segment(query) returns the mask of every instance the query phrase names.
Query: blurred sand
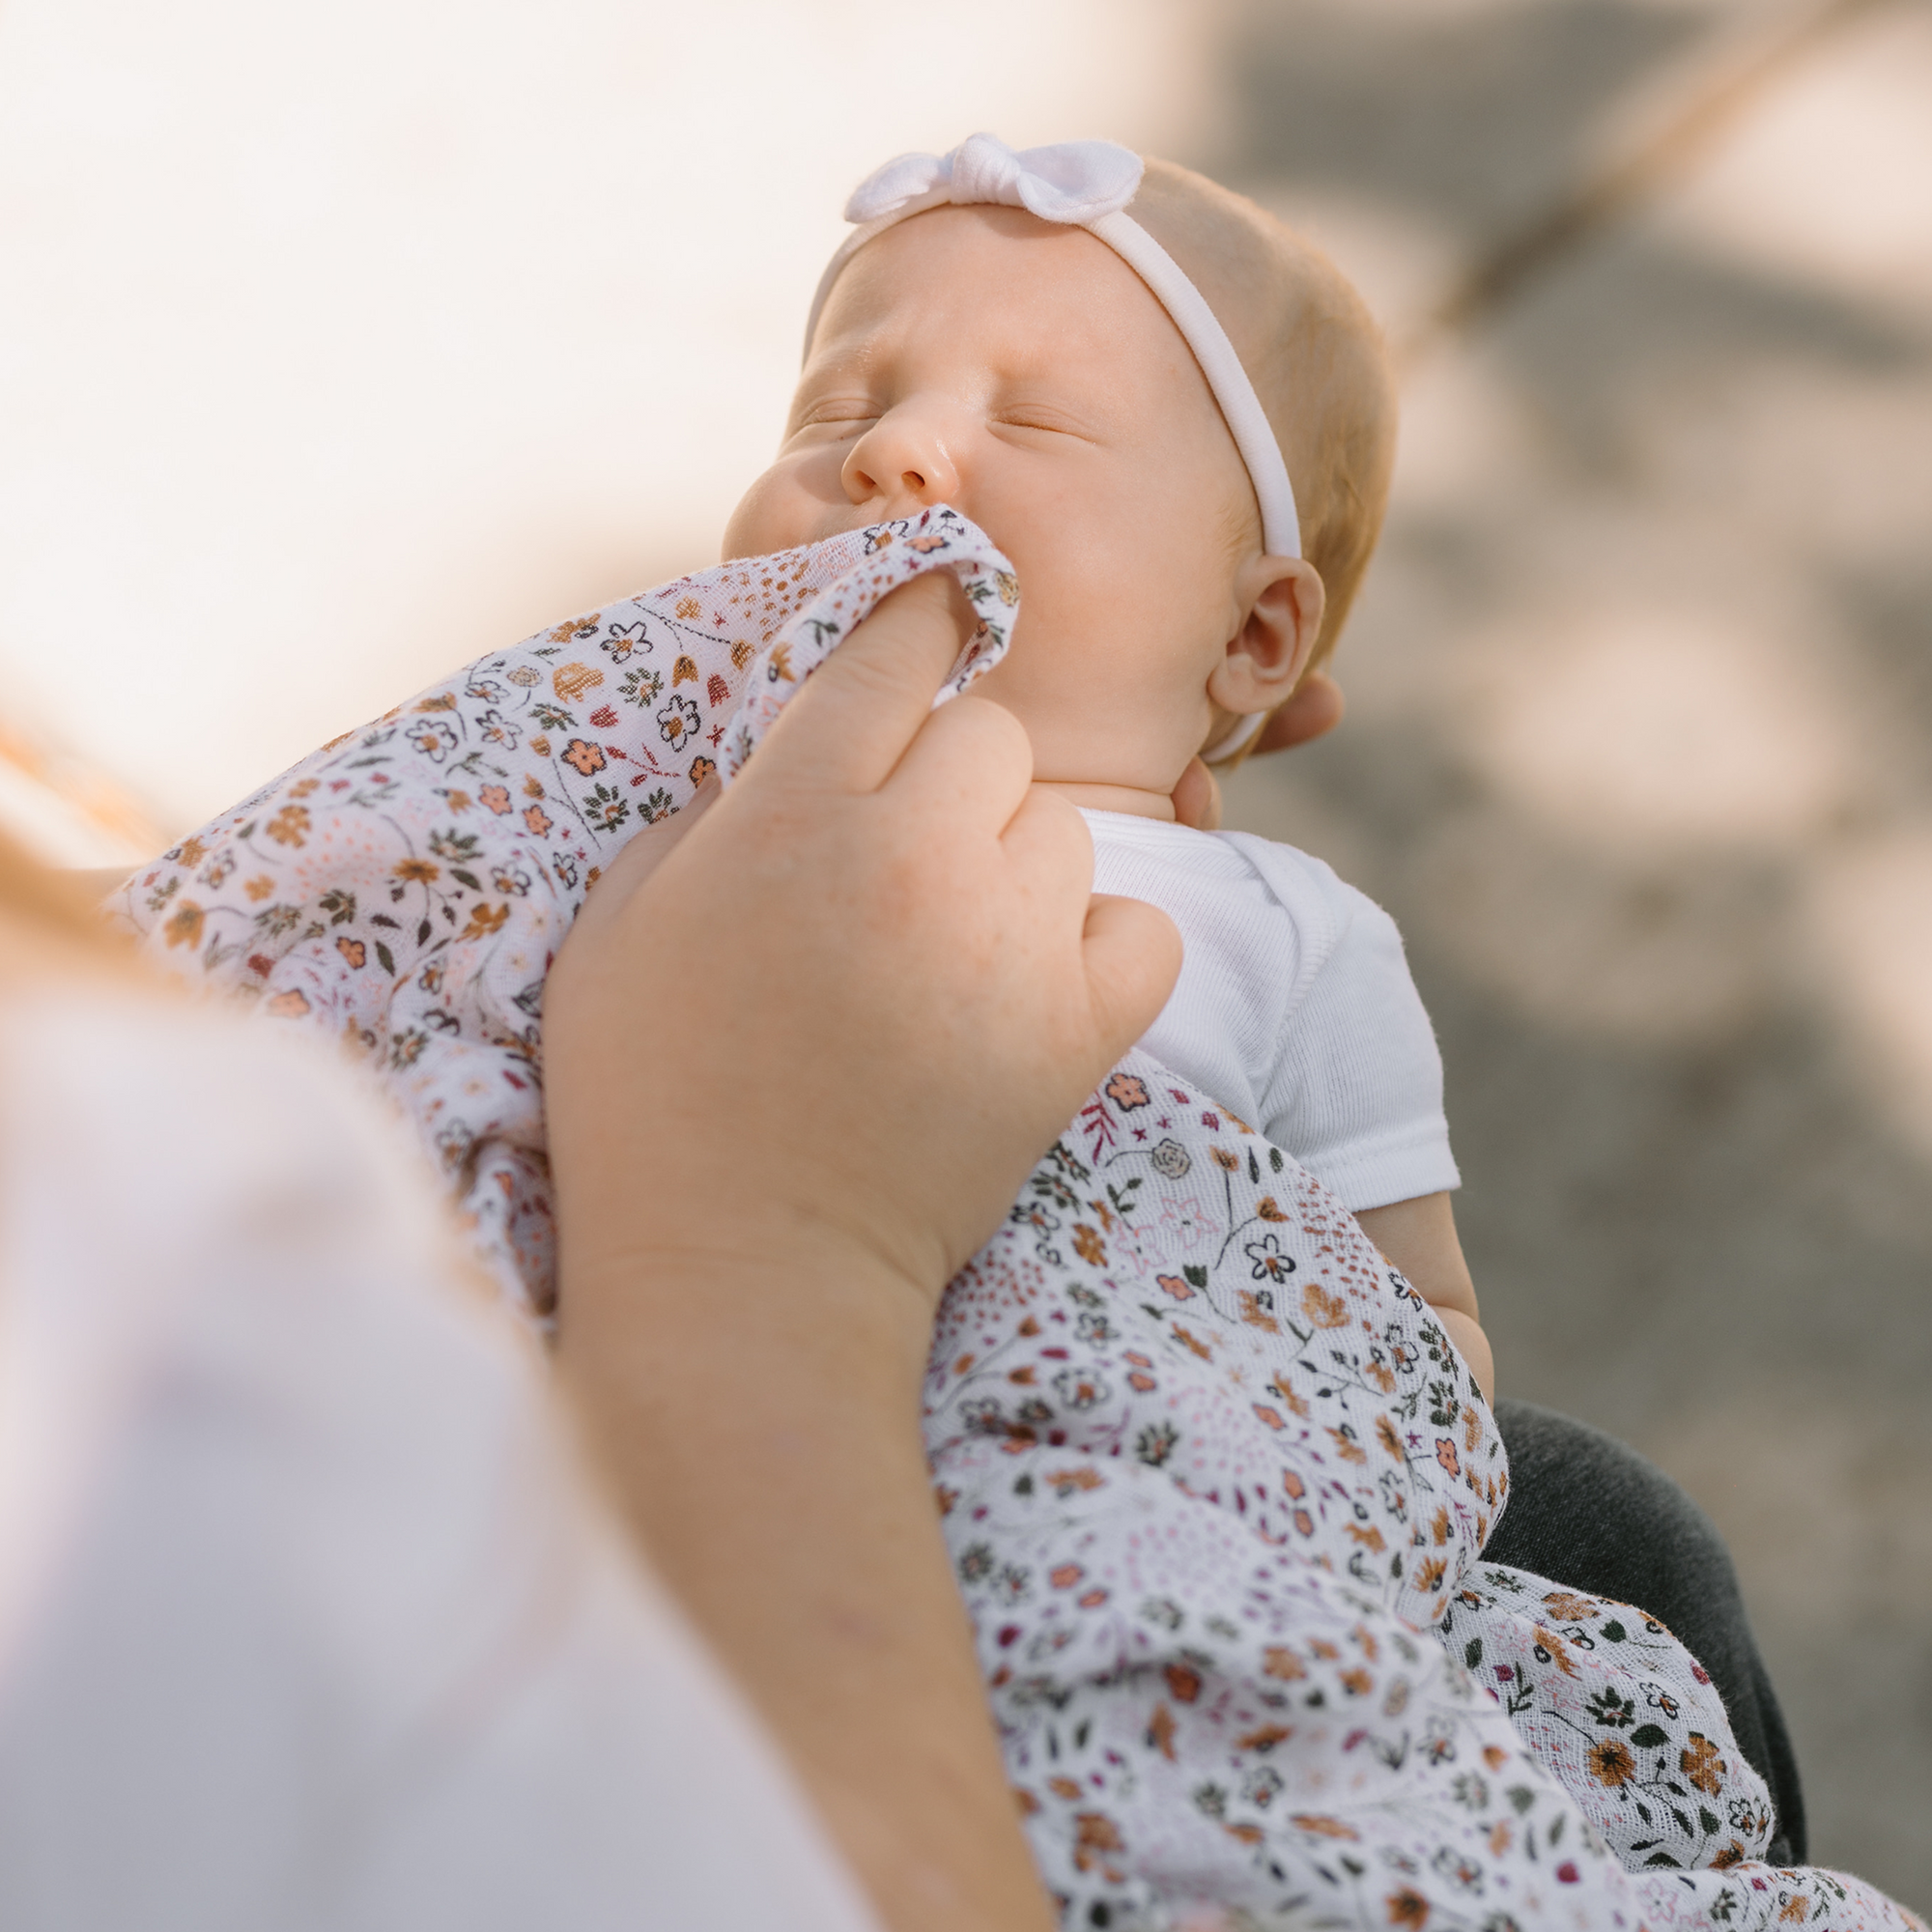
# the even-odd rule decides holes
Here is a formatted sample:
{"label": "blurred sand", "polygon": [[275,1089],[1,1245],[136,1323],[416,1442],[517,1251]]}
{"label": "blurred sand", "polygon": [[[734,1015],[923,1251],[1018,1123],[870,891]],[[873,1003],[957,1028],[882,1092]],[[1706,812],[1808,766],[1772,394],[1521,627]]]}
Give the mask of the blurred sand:
{"label": "blurred sand", "polygon": [[[1905,5],[1872,16],[1771,97],[1655,212],[1552,272],[1492,325],[1424,358],[1412,379],[1393,520],[1339,668],[1353,704],[1346,731],[1303,754],[1249,768],[1234,785],[1231,819],[1319,851],[1396,913],[1443,1042],[1463,1191],[1458,1209],[1505,1390],[1580,1414],[1640,1446],[1687,1483],[1730,1537],[1806,1775],[1814,1860],[1851,1867],[1926,1911],[1932,1892],[1932,10]],[[1385,315],[1413,317],[1446,270],[1564,184],[1617,92],[1674,60],[1711,10],[1640,4],[1337,5],[1248,5],[1227,27],[1242,107],[1205,160],[1309,225],[1377,288]]]}
{"label": "blurred sand", "polygon": [[[1766,99],[1663,201],[1415,365],[1390,534],[1340,663],[1353,709],[1337,739],[1237,779],[1231,818],[1323,854],[1397,913],[1443,1039],[1464,1193],[1458,1208],[1507,1390],[1576,1411],[1635,1442],[1684,1480],[1731,1537],[1807,1775],[1814,1854],[1932,1907],[1932,1445],[1923,1435],[1932,1358],[1932,16],[1924,0],[1902,0],[1850,32]],[[9,0],[0,29],[0,646],[7,724],[94,761],[183,827],[457,660],[712,555],[725,510],[776,434],[806,300],[850,184],[885,155],[991,127],[1017,143],[1102,132],[1209,169],[1307,224],[1405,329],[1465,262],[1569,182],[1624,102],[1750,4],[1711,0],[1002,0],[890,20],[852,0],[713,0],[704,9],[566,0],[534,14],[489,0],[354,1],[311,18],[217,0],[155,13],[128,0]]]}

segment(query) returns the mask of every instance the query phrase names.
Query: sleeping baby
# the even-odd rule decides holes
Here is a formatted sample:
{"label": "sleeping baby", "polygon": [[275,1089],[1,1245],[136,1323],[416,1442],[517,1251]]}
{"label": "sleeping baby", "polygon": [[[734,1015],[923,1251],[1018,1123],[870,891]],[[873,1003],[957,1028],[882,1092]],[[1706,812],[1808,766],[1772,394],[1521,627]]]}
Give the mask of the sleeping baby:
{"label": "sleeping baby", "polygon": [[1186,959],[1169,1007],[1037,1168],[1009,1221],[946,1293],[926,1382],[926,1441],[947,1533],[1040,1871],[1070,1924],[1165,1926],[1205,1906],[1236,1923],[1708,1925],[1904,1923],[1856,1882],[1756,1864],[1774,1821],[1704,1673],[1654,1620],[1478,1559],[1507,1494],[1507,1465],[1488,1405],[1490,1354],[1454,1232],[1439,1059],[1391,922],[1317,860],[1258,838],[1178,824],[1172,798],[1195,756],[1236,757],[1332,645],[1376,538],[1388,480],[1394,407],[1376,328],[1334,267],[1253,206],[1192,174],[1098,142],[1014,153],[980,135],[946,157],[901,156],[853,196],[855,231],[821,281],[783,446],[730,520],[724,563],[498,651],[309,758],[129,882],[117,902],[159,960],[347,1043],[414,1121],[507,1294],[546,1316],[554,1278],[540,1095],[543,977],[586,891],[629,837],[741,769],[785,700],[885,594],[928,570],[953,571],[979,619],[940,701],[970,687],[1025,724],[1037,777],[1084,809],[1099,890],[1150,898],[1177,920]]}

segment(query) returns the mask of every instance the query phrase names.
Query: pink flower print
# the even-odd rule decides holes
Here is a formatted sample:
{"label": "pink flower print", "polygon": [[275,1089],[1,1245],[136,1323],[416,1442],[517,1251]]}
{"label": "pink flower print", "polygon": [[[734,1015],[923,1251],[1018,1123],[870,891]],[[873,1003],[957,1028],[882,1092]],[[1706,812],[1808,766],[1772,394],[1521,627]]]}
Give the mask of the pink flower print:
{"label": "pink flower print", "polygon": [[562,754],[563,761],[573,766],[582,777],[587,778],[606,767],[607,759],[602,748],[584,739],[573,738]]}
{"label": "pink flower print", "polygon": [[483,785],[479,791],[480,802],[495,815],[505,815],[512,810],[510,794],[505,787],[498,785]]}
{"label": "pink flower print", "polygon": [[1151,1234],[1156,1245],[1169,1256],[1191,1252],[1209,1237],[1206,1212],[1197,1198],[1189,1197],[1179,1200],[1169,1199],[1162,1203],[1160,1216]]}
{"label": "pink flower print", "polygon": [[1118,1070],[1105,1085],[1104,1093],[1123,1113],[1151,1104],[1151,1097],[1144,1082],[1139,1077]]}
{"label": "pink flower print", "polygon": [[540,805],[533,804],[525,810],[523,817],[530,832],[538,838],[547,837],[554,821],[545,812]]}

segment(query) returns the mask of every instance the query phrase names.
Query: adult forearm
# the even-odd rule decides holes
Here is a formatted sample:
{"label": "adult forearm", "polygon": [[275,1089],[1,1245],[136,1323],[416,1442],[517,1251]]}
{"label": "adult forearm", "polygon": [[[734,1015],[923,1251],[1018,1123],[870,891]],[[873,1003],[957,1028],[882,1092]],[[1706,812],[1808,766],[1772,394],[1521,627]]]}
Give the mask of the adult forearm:
{"label": "adult forearm", "polygon": [[917,1398],[930,1333],[930,1299],[862,1255],[794,1255],[754,1259],[697,1254],[600,1263],[587,1274],[565,1272],[559,1367],[616,1493],[664,1577],[760,1711],[889,1924],[905,1932],[1016,1932],[1053,1922],[1017,1821],[926,1474]]}

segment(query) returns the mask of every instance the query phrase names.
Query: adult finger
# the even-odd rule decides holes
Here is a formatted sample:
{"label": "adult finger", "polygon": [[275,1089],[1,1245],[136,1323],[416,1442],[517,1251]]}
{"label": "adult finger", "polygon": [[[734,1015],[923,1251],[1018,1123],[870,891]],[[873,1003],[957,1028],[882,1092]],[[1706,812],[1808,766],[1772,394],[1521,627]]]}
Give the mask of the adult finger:
{"label": "adult finger", "polygon": [[1171,797],[1177,821],[1191,828],[1206,831],[1217,830],[1221,822],[1222,801],[1217,779],[1202,759],[1196,757],[1190,760]]}
{"label": "adult finger", "polygon": [[1092,836],[1078,810],[1065,798],[1045,790],[1031,787],[1002,835],[1002,845],[1009,864],[1019,870],[1044,904],[1065,903],[1069,921],[1085,919],[1092,895],[1094,866]]}
{"label": "adult finger", "polygon": [[1321,736],[1340,724],[1347,708],[1341,687],[1322,670],[1307,673],[1291,697],[1272,714],[1256,742],[1255,754],[1290,750]]}
{"label": "adult finger", "polygon": [[935,696],[977,620],[952,570],[929,572],[888,595],[811,677],[772,726],[752,769],[810,787],[851,792],[874,792],[895,767],[926,718]]}
{"label": "adult finger", "polygon": [[1153,905],[1128,897],[1095,895],[1091,900],[1083,936],[1083,951],[1098,1047],[1105,1057],[1094,1070],[1095,1078],[1149,1029],[1171,994],[1181,965],[1183,948],[1179,931],[1170,917]]}
{"label": "adult finger", "polygon": [[576,923],[576,929],[595,932],[619,916],[630,898],[670,855],[722,795],[722,786],[714,772],[699,784],[684,808],[639,832],[622,849],[588,893]]}
{"label": "adult finger", "polygon": [[910,810],[941,809],[963,822],[1005,828],[1028,798],[1033,773],[1033,752],[1023,726],[1006,708],[967,694],[943,706],[922,726],[889,781],[888,789]]}

